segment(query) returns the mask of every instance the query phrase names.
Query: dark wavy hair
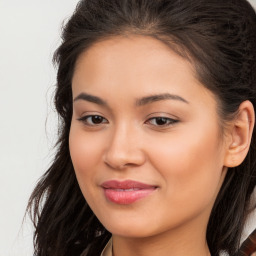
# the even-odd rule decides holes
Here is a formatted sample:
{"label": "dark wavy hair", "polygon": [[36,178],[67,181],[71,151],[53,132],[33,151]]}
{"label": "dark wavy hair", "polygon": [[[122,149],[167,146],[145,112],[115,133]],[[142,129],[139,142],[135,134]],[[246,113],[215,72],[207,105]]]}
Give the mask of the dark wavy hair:
{"label": "dark wavy hair", "polygon": [[[220,120],[223,125],[234,116],[243,101],[250,100],[256,110],[256,12],[246,0],[123,0],[83,0],[78,3],[75,11],[64,27],[62,35],[62,43],[55,53],[54,60],[58,67],[57,80],[55,95],[55,106],[60,118],[57,152],[51,166],[41,178],[35,188],[30,198],[27,209],[33,221],[35,228],[34,238],[35,256],[55,256],[80,255],[83,251],[87,255],[95,256],[100,254],[111,235],[101,224],[89,207],[80,190],[70,157],[68,141],[72,115],[72,97],[71,82],[77,60],[81,53],[85,51],[96,42],[113,36],[124,35],[142,35],[155,38],[166,44],[177,53],[191,62],[195,67],[197,78],[207,88],[214,93],[217,99]],[[242,230],[248,215],[255,207],[252,203],[252,196],[256,183],[256,137],[255,127],[249,151],[246,158],[240,166],[229,169],[212,210],[207,229],[207,241],[212,256],[217,256],[221,251],[225,251],[232,255],[238,254]]]}

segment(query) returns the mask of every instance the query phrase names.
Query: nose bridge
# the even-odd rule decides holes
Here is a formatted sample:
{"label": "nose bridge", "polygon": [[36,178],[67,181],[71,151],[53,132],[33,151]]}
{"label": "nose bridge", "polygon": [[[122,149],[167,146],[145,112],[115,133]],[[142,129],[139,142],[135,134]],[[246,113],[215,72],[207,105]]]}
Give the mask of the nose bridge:
{"label": "nose bridge", "polygon": [[141,147],[141,141],[139,138],[139,131],[132,123],[127,120],[119,123],[118,125],[112,127],[112,130],[108,142],[107,148],[105,154],[104,160],[107,164],[113,168],[117,169],[121,169],[127,166],[135,165],[134,166],[143,164],[145,157]]}

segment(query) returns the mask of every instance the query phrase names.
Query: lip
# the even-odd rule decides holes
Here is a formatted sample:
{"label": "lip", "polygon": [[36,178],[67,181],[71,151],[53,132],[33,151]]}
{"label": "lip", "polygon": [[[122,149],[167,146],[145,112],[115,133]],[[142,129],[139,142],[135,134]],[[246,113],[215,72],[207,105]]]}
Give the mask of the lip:
{"label": "lip", "polygon": [[131,180],[120,181],[114,180],[108,180],[110,181],[103,182],[101,185],[104,191],[105,197],[110,201],[117,204],[122,204],[124,205],[131,204],[150,195],[151,194],[157,189],[157,186],[143,183]]}

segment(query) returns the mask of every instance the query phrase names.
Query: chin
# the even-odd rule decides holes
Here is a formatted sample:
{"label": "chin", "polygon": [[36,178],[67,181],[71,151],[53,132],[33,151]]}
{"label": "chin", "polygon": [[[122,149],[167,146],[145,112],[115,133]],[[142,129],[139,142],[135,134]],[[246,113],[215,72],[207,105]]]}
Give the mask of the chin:
{"label": "chin", "polygon": [[154,235],[155,232],[151,229],[151,224],[145,224],[140,222],[140,223],[135,222],[131,221],[119,221],[114,223],[107,222],[109,223],[103,223],[103,224],[105,227],[111,234],[123,237],[127,237],[140,238],[146,237]]}

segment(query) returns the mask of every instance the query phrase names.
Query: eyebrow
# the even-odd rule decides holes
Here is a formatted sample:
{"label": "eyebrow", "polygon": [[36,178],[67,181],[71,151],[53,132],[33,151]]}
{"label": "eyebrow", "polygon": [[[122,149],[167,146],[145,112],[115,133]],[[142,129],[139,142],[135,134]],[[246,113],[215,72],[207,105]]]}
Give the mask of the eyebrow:
{"label": "eyebrow", "polygon": [[136,104],[137,106],[141,106],[155,102],[165,100],[175,100],[183,102],[189,104],[189,102],[180,96],[172,94],[166,93],[162,94],[152,95],[145,97],[136,100]]}
{"label": "eyebrow", "polygon": [[82,100],[90,102],[103,106],[107,106],[107,102],[105,101],[99,97],[85,93],[82,93],[78,95],[73,101],[74,102],[80,100]]}
{"label": "eyebrow", "polygon": [[[189,102],[180,96],[172,94],[167,93],[163,93],[163,94],[150,95],[150,96],[143,97],[139,99],[137,99],[135,105],[138,106],[142,106],[155,102],[165,100],[174,100],[183,102],[189,104]],[[102,99],[99,97],[89,94],[85,93],[81,93],[72,101],[74,102],[80,100],[82,100],[90,102],[103,106],[108,106],[107,102]]]}

